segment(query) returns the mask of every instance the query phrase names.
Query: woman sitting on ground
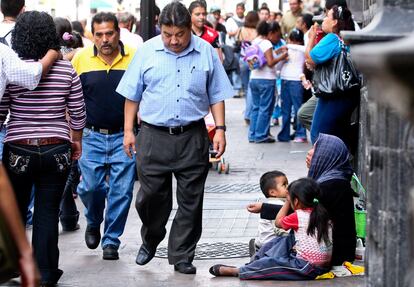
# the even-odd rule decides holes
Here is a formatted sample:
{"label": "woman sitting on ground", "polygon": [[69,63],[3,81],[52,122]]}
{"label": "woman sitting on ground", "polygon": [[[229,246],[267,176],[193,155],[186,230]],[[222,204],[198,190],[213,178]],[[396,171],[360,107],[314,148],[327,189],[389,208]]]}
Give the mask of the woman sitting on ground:
{"label": "woman sitting on ground", "polygon": [[[349,153],[347,148],[342,140],[335,136],[320,134],[313,148],[309,151],[306,159],[306,163],[309,169],[308,177],[312,178],[318,182],[321,190],[320,201],[326,208],[328,212],[333,225],[333,251],[331,265],[333,266],[342,265],[344,261],[354,262],[356,243],[356,230],[354,218],[353,192],[350,183],[353,172],[352,168],[349,162]],[[271,204],[263,203],[253,203],[248,206],[249,212],[261,213],[261,217],[266,218],[275,217],[278,211],[277,207]]]}
{"label": "woman sitting on ground", "polygon": [[[320,190],[318,184],[313,180],[309,178],[302,178],[291,183],[288,188],[288,193],[286,201],[276,217],[276,226],[285,230],[291,230],[290,235],[277,237],[263,246],[257,253],[253,261],[239,268],[220,264],[212,266],[209,271],[212,275],[219,276],[237,276],[242,280],[262,279],[267,280],[271,279],[276,280],[312,280],[328,271],[332,253],[332,232],[327,211],[319,201],[320,195]],[[291,209],[295,211],[289,215]]]}

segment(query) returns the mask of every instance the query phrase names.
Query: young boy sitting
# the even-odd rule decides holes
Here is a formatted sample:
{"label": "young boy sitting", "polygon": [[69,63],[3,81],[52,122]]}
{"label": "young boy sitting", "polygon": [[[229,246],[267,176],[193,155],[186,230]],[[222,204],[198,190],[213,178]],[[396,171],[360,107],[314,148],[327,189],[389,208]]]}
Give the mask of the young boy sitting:
{"label": "young boy sitting", "polygon": [[[282,229],[275,227],[275,216],[274,212],[268,215],[262,211],[262,202],[258,202],[247,205],[247,211],[254,213],[261,213],[261,217],[259,221],[258,234],[256,238],[251,240],[249,244],[251,255],[266,243],[274,238],[274,237],[287,235],[288,233]],[[266,203],[278,205],[282,207],[287,194],[288,181],[286,175],[282,172],[274,170],[263,174],[260,179],[260,187],[264,195],[267,199]]]}

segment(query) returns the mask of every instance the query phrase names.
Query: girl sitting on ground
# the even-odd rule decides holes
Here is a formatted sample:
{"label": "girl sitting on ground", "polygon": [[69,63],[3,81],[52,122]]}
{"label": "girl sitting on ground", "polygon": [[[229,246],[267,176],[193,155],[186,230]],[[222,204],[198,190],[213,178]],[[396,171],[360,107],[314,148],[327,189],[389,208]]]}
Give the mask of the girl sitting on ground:
{"label": "girl sitting on ground", "polygon": [[[255,256],[253,261],[239,268],[235,267],[218,264],[211,267],[209,271],[213,276],[236,276],[243,280],[262,279],[267,280],[271,279],[276,280],[313,280],[318,276],[325,273],[329,270],[332,252],[332,230],[327,211],[318,201],[320,190],[318,184],[313,180],[309,178],[302,178],[291,183],[288,188],[288,194],[286,202],[279,212],[276,217],[276,226],[288,230],[293,230],[288,237],[277,237],[263,246]],[[289,214],[291,209],[294,209],[293,213]]]}

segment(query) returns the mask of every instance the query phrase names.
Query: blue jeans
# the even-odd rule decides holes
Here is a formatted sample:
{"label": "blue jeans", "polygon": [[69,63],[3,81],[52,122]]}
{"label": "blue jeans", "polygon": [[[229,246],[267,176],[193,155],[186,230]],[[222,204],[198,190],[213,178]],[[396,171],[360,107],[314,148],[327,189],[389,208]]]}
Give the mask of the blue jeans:
{"label": "blue jeans", "polygon": [[311,139],[313,145],[321,132],[339,137],[349,148],[350,140],[349,128],[351,116],[354,110],[358,106],[360,99],[359,94],[350,94],[345,96],[329,99],[319,98],[314,114],[311,129]]}
{"label": "blue jeans", "polygon": [[259,79],[250,79],[250,86],[252,98],[252,108],[250,122],[249,132],[248,137],[249,141],[254,141],[259,142],[264,140],[268,137],[270,126],[270,121],[271,113],[273,109],[274,102],[275,84],[275,80]]}
{"label": "blue jeans", "polygon": [[249,83],[250,75],[250,70],[247,63],[240,58],[239,57],[240,75],[242,87],[245,91],[247,91]]}
{"label": "blue jeans", "polygon": [[[123,132],[115,134],[107,135],[92,131],[86,127],[83,132],[82,147],[82,155],[79,161],[79,166],[81,170],[82,179],[78,186],[78,193],[85,207],[85,216],[87,220],[87,224],[92,227],[99,228],[104,219],[105,200],[107,203],[105,213],[104,234],[101,242],[102,248],[109,244],[119,247],[120,243],[119,237],[123,234],[132,197],[136,171],[135,164],[135,157],[131,159],[126,155],[123,149]],[[105,181],[108,174],[109,176],[109,181]]]}
{"label": "blue jeans", "polygon": [[245,111],[244,119],[250,120],[251,116],[252,108],[252,99],[251,90],[249,86],[245,95],[245,100],[246,104]]}
{"label": "blue jeans", "polygon": [[20,145],[10,143],[6,143],[4,147],[4,165],[7,171],[14,190],[23,223],[26,223],[27,216],[27,212],[33,187],[35,187],[32,242],[34,253],[41,275],[43,283],[56,283],[62,275],[62,270],[58,269],[59,254],[58,243],[58,222],[59,206],[66,181],[70,170],[71,162],[71,147],[69,142],[60,144],[36,146]]}
{"label": "blue jeans", "polygon": [[[294,81],[282,80],[281,98],[282,122],[282,128],[278,135],[278,141],[290,141],[290,123],[292,107],[293,105],[294,115],[296,118],[297,113],[302,104],[303,98],[303,89],[302,85],[300,81]],[[306,131],[299,121],[296,121],[297,128],[295,138],[306,138]]]}
{"label": "blue jeans", "polygon": [[327,269],[312,265],[312,264],[302,259],[296,257],[295,253],[292,249],[295,243],[294,235],[292,233],[287,236],[277,237],[262,246],[255,256],[253,261],[239,268],[239,278],[242,280],[313,280],[318,276],[327,272]]}
{"label": "blue jeans", "polygon": [[279,104],[279,98],[281,94],[281,84],[282,80],[281,79],[277,79],[276,82],[276,91],[277,89],[275,102],[274,109],[272,115],[272,119],[278,119],[281,115],[281,108]]}
{"label": "blue jeans", "polygon": [[[236,94],[242,87],[242,81],[240,73],[240,71],[239,69],[237,70],[232,71],[232,78],[231,82],[233,86],[233,88]],[[237,59],[241,58],[240,57],[240,53],[235,53],[234,56]]]}

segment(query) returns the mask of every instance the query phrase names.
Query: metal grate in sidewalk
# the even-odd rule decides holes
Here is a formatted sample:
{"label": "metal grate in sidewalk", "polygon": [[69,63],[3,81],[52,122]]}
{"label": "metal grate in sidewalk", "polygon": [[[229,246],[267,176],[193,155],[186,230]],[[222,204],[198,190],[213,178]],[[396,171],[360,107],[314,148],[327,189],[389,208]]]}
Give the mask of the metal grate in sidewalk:
{"label": "metal grate in sidewalk", "polygon": [[[224,259],[233,258],[238,258],[249,257],[249,248],[247,243],[233,242],[216,242],[214,243],[206,243],[198,244],[196,248],[195,256],[194,260]],[[155,257],[162,258],[167,258],[167,247],[158,247]]]}
{"label": "metal grate in sidewalk", "polygon": [[259,184],[219,184],[221,185],[216,185],[206,186],[205,188],[205,192],[208,193],[248,193],[261,192]]}

